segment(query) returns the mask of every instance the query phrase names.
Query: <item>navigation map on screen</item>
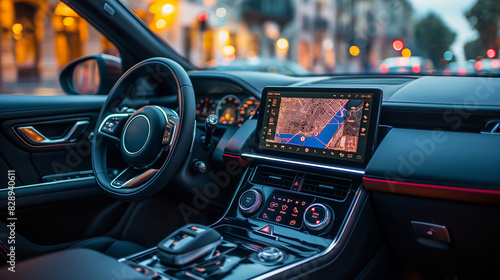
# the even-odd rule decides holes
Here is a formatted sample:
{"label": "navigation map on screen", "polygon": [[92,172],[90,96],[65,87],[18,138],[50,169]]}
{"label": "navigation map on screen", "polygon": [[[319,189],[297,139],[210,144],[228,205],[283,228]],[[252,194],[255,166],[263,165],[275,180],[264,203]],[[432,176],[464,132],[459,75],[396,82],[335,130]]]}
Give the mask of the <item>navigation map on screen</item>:
{"label": "navigation map on screen", "polygon": [[266,97],[261,134],[260,148],[264,149],[335,158],[357,161],[363,160],[369,123],[369,119],[373,96],[368,94],[321,92],[310,93],[300,92],[283,92],[268,92]]}

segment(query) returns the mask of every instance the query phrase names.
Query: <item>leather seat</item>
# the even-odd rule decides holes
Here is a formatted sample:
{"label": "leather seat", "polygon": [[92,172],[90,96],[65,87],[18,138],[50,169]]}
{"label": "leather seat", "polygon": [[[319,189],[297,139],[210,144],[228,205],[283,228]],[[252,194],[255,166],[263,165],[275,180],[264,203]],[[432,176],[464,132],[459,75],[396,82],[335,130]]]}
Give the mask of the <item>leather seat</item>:
{"label": "leather seat", "polygon": [[85,248],[94,250],[118,259],[146,250],[146,248],[142,246],[132,242],[119,240],[109,237],[96,237],[92,238],[78,242],[70,246],[68,249],[75,248]]}
{"label": "leather seat", "polygon": [[[117,259],[131,255],[147,249],[147,248],[132,242],[119,240],[111,237],[100,236],[76,242],[72,242],[52,245],[40,245],[32,242],[20,234],[16,234],[16,258],[21,261],[38,256],[58,251],[75,248],[85,248],[97,251]],[[8,236],[7,232],[1,232],[5,229],[7,229],[6,224],[0,221],[0,248],[0,259],[7,258],[6,254],[8,254],[9,250]]]}

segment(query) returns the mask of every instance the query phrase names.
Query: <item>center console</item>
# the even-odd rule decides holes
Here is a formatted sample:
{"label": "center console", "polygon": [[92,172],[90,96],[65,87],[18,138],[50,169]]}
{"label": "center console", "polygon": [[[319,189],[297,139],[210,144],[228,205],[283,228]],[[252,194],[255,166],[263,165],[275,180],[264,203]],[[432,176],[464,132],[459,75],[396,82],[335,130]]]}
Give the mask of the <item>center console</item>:
{"label": "center console", "polygon": [[[318,267],[317,259],[339,253],[355,221],[360,201],[365,195],[361,183],[365,167],[374,150],[381,100],[381,91],[373,89],[325,89],[268,87],[264,89],[252,150],[231,155],[242,161],[250,162],[223,217],[211,226],[189,225],[178,230],[161,242],[159,246],[121,260],[152,279],[262,279],[277,276],[289,278],[297,273],[306,273],[304,266],[310,264],[311,270]],[[301,271],[293,271],[302,266]]]}

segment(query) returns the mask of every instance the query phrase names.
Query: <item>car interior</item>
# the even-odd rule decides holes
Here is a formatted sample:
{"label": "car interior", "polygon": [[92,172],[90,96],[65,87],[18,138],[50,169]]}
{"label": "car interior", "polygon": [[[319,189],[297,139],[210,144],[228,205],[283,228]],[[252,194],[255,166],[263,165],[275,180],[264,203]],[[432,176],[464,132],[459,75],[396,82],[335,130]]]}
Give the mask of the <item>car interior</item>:
{"label": "car interior", "polygon": [[[161,40],[120,1],[92,0],[63,0],[119,48],[120,58],[105,54],[95,54],[72,61],[60,72],[59,83],[67,95],[51,96],[0,95],[0,165],[2,172],[0,207],[0,254],[6,260],[0,264],[0,279],[433,279],[498,279],[500,272],[500,78],[484,76],[441,76],[377,74],[292,76],[248,71],[199,70]],[[90,87],[77,84],[80,76],[97,76],[97,83]]]}

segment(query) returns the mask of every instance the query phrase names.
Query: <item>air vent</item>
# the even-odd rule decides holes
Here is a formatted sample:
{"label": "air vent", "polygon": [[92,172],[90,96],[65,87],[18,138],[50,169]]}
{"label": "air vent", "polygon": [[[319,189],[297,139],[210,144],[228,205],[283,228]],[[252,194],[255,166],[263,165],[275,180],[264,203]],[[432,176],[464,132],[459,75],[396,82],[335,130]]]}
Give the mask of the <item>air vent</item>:
{"label": "air vent", "polygon": [[290,189],[297,173],[297,172],[285,169],[277,168],[266,166],[259,165],[256,169],[251,181],[252,183],[281,188],[286,189]]}
{"label": "air vent", "polygon": [[500,121],[496,120],[494,121],[489,121],[486,125],[481,132],[483,134],[500,134]]}
{"label": "air vent", "polygon": [[307,174],[304,179],[301,189],[301,192],[327,197],[338,200],[343,200],[346,198],[352,184],[350,180],[346,179],[326,176],[319,175]]}

